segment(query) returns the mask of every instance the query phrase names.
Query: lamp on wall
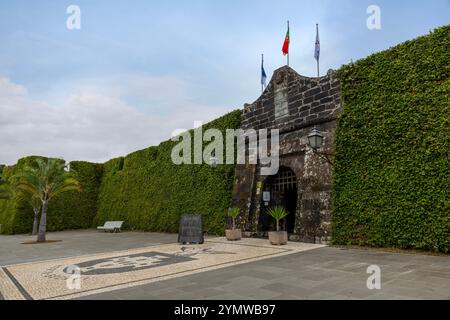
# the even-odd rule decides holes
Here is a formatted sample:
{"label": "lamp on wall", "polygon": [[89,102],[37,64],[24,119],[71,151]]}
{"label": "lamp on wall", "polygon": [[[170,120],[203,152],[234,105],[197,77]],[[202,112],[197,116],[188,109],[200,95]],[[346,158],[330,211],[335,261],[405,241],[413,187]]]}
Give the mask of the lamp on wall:
{"label": "lamp on wall", "polygon": [[315,127],[314,127],[308,136],[308,141],[311,148],[316,151],[317,150],[321,148],[323,143],[323,136],[319,130]]}
{"label": "lamp on wall", "polygon": [[334,154],[330,153],[321,152],[317,151],[323,147],[324,136],[315,126],[308,135],[308,137],[307,135],[309,147],[310,146],[314,153],[318,155],[327,161],[329,164],[334,165],[333,161],[330,158],[330,156],[334,156]]}

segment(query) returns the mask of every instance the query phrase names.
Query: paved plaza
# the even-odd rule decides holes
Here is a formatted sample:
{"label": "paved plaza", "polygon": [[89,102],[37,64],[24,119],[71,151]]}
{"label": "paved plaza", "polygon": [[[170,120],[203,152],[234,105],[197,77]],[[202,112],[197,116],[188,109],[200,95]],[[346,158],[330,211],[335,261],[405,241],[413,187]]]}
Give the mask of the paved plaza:
{"label": "paved plaza", "polygon": [[[63,241],[44,244],[21,244],[34,238],[24,235],[0,236],[0,299],[450,299],[450,256],[438,256],[398,253],[364,249],[347,249],[310,244],[291,242],[286,246],[270,246],[267,239],[245,239],[231,243],[220,237],[207,237],[203,245],[180,245],[176,243],[177,235],[173,234],[134,232],[125,232],[117,234],[98,232],[94,230],[81,230],[49,233],[47,239]],[[377,265],[381,271],[381,289],[368,289],[366,283],[369,275],[366,268],[371,265]],[[68,288],[66,283],[71,274],[68,268],[73,265],[79,266],[82,274],[80,288]]]}

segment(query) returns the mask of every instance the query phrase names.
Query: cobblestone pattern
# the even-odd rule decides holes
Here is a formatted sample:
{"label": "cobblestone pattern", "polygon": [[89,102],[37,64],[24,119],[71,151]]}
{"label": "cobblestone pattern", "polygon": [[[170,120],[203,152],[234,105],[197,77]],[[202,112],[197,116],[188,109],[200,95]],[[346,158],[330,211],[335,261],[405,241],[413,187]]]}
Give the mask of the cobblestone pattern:
{"label": "cobblestone pattern", "polygon": [[[288,255],[323,247],[319,245],[299,243],[290,243],[284,246],[271,246],[267,240],[255,239],[244,239],[234,242],[228,241],[224,238],[208,238],[204,244],[182,246],[175,243],[118,251],[43,261],[12,265],[0,267],[0,292],[2,299],[70,299],[98,293],[104,293],[119,289],[136,287],[137,286],[237,265],[270,258]],[[78,270],[76,278],[78,282],[77,286],[73,285],[74,273],[67,270]]]}

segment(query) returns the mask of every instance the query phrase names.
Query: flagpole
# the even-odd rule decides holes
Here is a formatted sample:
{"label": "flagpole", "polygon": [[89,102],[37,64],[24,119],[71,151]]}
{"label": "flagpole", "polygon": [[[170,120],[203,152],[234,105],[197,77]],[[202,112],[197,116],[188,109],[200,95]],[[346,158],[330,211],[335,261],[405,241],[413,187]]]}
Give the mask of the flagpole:
{"label": "flagpole", "polygon": [[319,78],[320,77],[319,68],[319,60],[317,60],[317,77]]}
{"label": "flagpole", "polygon": [[[263,87],[263,81],[261,81],[261,92],[262,94],[264,90]],[[264,55],[262,54],[261,53],[262,59],[262,67],[263,65],[264,59]]]}
{"label": "flagpole", "polygon": [[[289,25],[289,21],[288,19],[287,24],[289,39],[289,43],[290,41],[290,34]],[[287,66],[289,66],[289,50],[288,48],[287,59]]]}
{"label": "flagpole", "polygon": [[[315,60],[317,60],[317,75],[318,79],[320,77],[319,66],[319,57]],[[318,24],[316,24],[316,33],[318,36]]]}

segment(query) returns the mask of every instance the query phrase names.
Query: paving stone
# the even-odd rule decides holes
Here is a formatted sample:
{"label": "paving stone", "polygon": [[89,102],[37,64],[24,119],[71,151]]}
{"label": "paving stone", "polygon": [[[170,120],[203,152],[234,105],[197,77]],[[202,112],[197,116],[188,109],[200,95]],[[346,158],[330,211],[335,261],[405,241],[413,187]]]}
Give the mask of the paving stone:
{"label": "paving stone", "polygon": [[[79,299],[249,299],[412,299],[450,299],[450,256],[438,256],[381,252],[377,250],[322,247],[322,248],[236,265],[162,281],[79,297]],[[121,234],[107,234],[89,230],[50,233],[48,238],[64,240],[57,245],[24,245],[20,243],[30,239],[30,236],[0,236],[0,265],[56,259],[91,254],[106,253],[117,250],[131,250],[165,243],[170,244],[176,242],[176,235],[135,232],[125,232]],[[381,268],[381,290],[369,290],[366,286],[367,275],[366,270],[369,264],[378,264]]]}
{"label": "paving stone", "polygon": [[261,288],[264,289],[280,293],[282,290],[282,294],[286,294],[288,295],[295,296],[298,298],[306,298],[311,295],[318,292],[317,290],[300,286],[292,285],[288,285],[284,283],[279,282],[277,283],[272,283]]}

